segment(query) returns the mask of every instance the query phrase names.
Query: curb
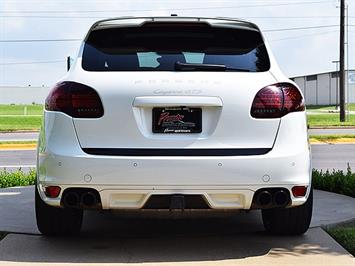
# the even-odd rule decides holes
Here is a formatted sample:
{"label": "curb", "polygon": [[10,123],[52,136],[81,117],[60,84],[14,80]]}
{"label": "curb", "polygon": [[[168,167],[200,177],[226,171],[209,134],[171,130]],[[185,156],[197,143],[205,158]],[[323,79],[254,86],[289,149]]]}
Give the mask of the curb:
{"label": "curb", "polygon": [[353,138],[343,138],[339,140],[323,140],[325,141],[314,139],[310,138],[310,144],[315,145],[323,145],[330,144],[328,145],[344,144],[355,144],[355,139]]}
{"label": "curb", "polygon": [[321,228],[326,230],[329,229],[333,229],[331,228],[346,226],[351,225],[355,225],[355,218],[350,219],[345,221],[332,223],[331,224],[323,225],[320,226]]}
{"label": "curb", "polygon": [[37,147],[37,143],[33,143],[29,144],[0,144],[0,150],[35,150]]}

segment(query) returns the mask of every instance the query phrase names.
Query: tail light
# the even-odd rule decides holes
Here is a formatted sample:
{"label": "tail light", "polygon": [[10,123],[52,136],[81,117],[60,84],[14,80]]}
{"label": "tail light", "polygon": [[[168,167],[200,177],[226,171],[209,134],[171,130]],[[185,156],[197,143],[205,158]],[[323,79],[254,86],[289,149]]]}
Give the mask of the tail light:
{"label": "tail light", "polygon": [[74,82],[67,81],[56,84],[46,99],[45,104],[45,109],[49,111],[55,111],[62,112],[70,116],[77,118],[98,118],[102,117],[104,112],[101,100],[99,96],[96,91],[92,88],[83,84],[78,83]]}
{"label": "tail light", "polygon": [[294,196],[295,197],[304,197],[306,194],[307,190],[307,186],[295,186],[293,187],[292,188],[292,193]]}
{"label": "tail light", "polygon": [[279,118],[291,112],[304,111],[305,109],[304,100],[301,94],[297,88],[293,85],[289,83],[279,83],[265,87],[258,92],[254,99],[251,109],[251,116],[255,118]]}
{"label": "tail light", "polygon": [[49,186],[45,188],[45,194],[47,197],[54,198],[58,197],[60,193],[61,189],[59,186]]}

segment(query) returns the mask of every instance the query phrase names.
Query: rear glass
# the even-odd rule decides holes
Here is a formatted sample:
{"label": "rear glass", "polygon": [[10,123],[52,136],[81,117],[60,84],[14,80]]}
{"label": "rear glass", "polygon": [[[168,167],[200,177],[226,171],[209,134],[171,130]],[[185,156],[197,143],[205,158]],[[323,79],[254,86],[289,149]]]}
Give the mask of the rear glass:
{"label": "rear glass", "polygon": [[269,70],[270,66],[269,58],[263,41],[259,31],[211,27],[206,24],[188,24],[148,23],[140,27],[114,28],[96,30],[90,33],[84,47],[82,61],[82,67],[88,71],[175,71],[175,63],[208,64],[224,65],[237,71],[243,70],[253,72],[260,72]]}

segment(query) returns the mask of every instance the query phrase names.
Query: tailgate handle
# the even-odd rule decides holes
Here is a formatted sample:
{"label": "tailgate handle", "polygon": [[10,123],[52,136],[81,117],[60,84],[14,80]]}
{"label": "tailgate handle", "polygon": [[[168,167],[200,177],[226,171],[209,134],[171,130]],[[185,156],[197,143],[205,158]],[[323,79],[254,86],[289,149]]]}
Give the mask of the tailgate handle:
{"label": "tailgate handle", "polygon": [[133,103],[133,107],[151,107],[158,106],[162,107],[183,106],[194,106],[217,107],[222,107],[223,105],[221,98],[217,97],[207,96],[143,96],[141,97],[136,97]]}

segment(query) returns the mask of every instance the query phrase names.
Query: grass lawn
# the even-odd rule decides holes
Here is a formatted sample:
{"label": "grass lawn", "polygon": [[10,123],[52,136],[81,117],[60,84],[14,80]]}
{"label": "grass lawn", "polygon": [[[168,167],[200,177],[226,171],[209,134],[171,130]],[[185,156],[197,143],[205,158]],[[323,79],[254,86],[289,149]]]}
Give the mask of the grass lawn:
{"label": "grass lawn", "polygon": [[355,225],[350,225],[346,226],[341,226],[333,228],[328,229],[327,232],[340,244],[350,253],[354,256],[355,256]]}
{"label": "grass lawn", "polygon": [[6,131],[27,130],[39,130],[40,127],[42,122],[42,116],[29,116],[31,115],[25,116],[19,116],[11,115],[9,116],[0,116],[0,131]]}
{"label": "grass lawn", "polygon": [[340,122],[339,119],[339,114],[311,114],[307,115],[309,127],[322,126],[320,127],[325,126],[323,127],[330,126],[355,126],[355,116],[354,114],[350,115],[350,121],[346,122]]}
{"label": "grass lawn", "polygon": [[0,115],[24,115],[25,113],[25,108],[27,108],[27,115],[42,115],[43,111],[43,105],[36,104],[30,105],[1,105],[0,103]]}
{"label": "grass lawn", "polygon": [[15,141],[0,141],[0,147],[1,145],[16,144],[35,144],[38,142],[35,140],[23,141],[19,141],[13,140]]}
{"label": "grass lawn", "polygon": [[343,135],[333,134],[335,135],[329,134],[331,135],[311,135],[310,138],[320,140],[334,140],[338,139],[347,138],[355,139],[355,135]]}
{"label": "grass lawn", "polygon": [[[306,110],[319,111],[336,110],[335,105],[308,105],[306,108],[308,109]],[[349,110],[351,111],[355,111],[355,104],[353,103],[351,104],[349,104]]]}

